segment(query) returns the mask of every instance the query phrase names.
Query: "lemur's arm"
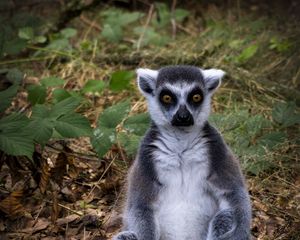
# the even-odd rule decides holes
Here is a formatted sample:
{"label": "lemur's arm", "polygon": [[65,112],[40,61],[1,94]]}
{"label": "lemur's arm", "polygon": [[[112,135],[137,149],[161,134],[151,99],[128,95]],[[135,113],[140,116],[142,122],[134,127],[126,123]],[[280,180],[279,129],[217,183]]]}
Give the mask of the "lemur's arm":
{"label": "lemur's arm", "polygon": [[250,240],[250,235],[251,211],[250,203],[248,195],[243,188],[238,189],[226,193],[220,198],[223,204],[221,202],[221,207],[219,213],[218,211],[209,224],[209,228],[207,240]]}
{"label": "lemur's arm", "polygon": [[211,171],[209,179],[212,187],[217,194],[217,197],[219,201],[219,210],[212,219],[209,224],[207,240],[246,240],[250,239],[251,209],[250,199],[246,189],[243,177],[237,159],[232,154],[217,131],[208,125],[206,127],[207,132],[210,137],[210,153],[212,161],[211,164]]}
{"label": "lemur's arm", "polygon": [[144,159],[137,159],[129,175],[130,176],[126,210],[123,220],[123,232],[119,233],[113,240],[159,240],[159,235],[157,227],[153,214],[152,204],[156,197],[159,185],[156,180],[154,171],[151,160],[147,159],[147,153],[144,153]]}

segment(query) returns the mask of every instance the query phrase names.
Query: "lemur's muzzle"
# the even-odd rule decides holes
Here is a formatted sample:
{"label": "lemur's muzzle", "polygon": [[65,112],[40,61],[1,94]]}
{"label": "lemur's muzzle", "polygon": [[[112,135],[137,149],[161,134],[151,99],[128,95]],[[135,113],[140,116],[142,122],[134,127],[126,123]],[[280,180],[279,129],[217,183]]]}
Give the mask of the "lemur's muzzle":
{"label": "lemur's muzzle", "polygon": [[188,110],[185,105],[181,105],[178,110],[174,116],[172,120],[172,125],[175,126],[190,126],[194,124],[193,116],[191,114]]}

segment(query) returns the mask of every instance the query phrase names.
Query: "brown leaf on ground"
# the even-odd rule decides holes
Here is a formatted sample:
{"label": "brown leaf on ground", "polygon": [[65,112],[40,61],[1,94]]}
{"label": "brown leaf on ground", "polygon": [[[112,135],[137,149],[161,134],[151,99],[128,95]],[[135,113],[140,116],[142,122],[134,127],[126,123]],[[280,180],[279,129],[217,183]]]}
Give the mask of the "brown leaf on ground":
{"label": "brown leaf on ground", "polygon": [[43,158],[41,160],[40,177],[39,187],[41,191],[41,193],[45,193],[45,192],[47,188],[51,172],[51,168],[50,167],[47,160]]}
{"label": "brown leaf on ground", "polygon": [[26,211],[24,207],[21,203],[20,200],[22,199],[23,195],[23,190],[17,190],[9,194],[9,196],[8,196],[0,202],[0,210],[7,214],[10,217],[22,216],[23,215],[27,212]]}
{"label": "brown leaf on ground", "polygon": [[32,234],[45,229],[52,223],[47,219],[45,218],[40,218],[36,221],[38,222],[33,221],[33,220],[28,223],[28,227],[24,229],[21,229],[20,232],[25,233]]}

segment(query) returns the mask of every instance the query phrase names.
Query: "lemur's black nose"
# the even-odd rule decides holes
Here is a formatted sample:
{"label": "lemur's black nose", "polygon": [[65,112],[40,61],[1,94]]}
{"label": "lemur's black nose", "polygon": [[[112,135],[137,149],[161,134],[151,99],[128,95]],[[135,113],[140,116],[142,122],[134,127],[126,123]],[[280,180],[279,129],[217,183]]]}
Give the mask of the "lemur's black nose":
{"label": "lemur's black nose", "polygon": [[188,110],[185,105],[181,105],[178,110],[174,116],[172,121],[172,125],[177,126],[190,126],[194,124],[193,116],[191,114]]}

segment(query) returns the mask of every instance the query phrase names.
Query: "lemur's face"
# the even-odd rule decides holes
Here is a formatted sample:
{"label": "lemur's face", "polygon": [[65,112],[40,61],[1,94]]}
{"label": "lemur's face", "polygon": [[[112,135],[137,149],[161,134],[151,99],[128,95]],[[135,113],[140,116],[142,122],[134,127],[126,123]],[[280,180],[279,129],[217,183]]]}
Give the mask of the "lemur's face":
{"label": "lemur's face", "polygon": [[220,84],[220,80],[225,73],[221,70],[212,69],[208,70],[203,70],[199,68],[190,66],[172,66],[163,68],[158,71],[147,69],[138,69],[138,84],[141,91],[147,99],[150,114],[154,122],[158,125],[164,126],[185,127],[200,126],[207,120],[210,110],[210,100],[213,93]]}

